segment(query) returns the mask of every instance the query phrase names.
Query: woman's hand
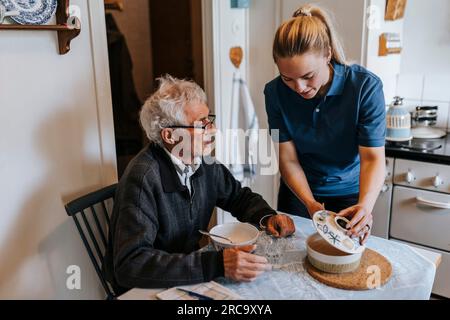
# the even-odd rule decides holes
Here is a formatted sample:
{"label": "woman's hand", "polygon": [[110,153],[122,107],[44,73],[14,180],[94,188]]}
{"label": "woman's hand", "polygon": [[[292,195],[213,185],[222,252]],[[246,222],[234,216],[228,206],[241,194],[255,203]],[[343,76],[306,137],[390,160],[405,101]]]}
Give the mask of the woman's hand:
{"label": "woman's hand", "polygon": [[266,224],[268,233],[276,237],[286,237],[294,233],[295,231],[295,225],[293,221],[289,216],[282,214],[278,214],[269,217]]}
{"label": "woman's hand", "polygon": [[341,211],[336,215],[345,217],[350,220],[349,224],[347,226],[348,230],[347,235],[354,237],[359,237],[361,245],[365,244],[371,232],[373,220],[372,212],[362,205],[357,204]]}

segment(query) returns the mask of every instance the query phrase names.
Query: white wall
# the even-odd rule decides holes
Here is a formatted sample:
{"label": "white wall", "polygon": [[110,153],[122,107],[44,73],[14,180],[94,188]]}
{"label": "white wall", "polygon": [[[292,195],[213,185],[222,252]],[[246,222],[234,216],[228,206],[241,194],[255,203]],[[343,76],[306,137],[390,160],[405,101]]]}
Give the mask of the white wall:
{"label": "white wall", "polygon": [[386,5],[386,0],[370,0],[370,5],[376,9],[374,12],[375,16],[373,18],[378,22],[371,28],[365,27],[367,31],[367,43],[366,62],[365,66],[380,77],[383,83],[383,88],[385,96],[385,101],[388,105],[396,94],[397,81],[397,77],[400,72],[400,69],[402,54],[392,54],[385,56],[379,56],[379,38],[382,33],[389,32],[398,33],[402,39],[403,37],[403,27],[404,19],[400,19],[393,21],[385,21],[384,16]]}
{"label": "white wall", "polygon": [[318,5],[328,12],[333,19],[337,32],[345,51],[348,62],[361,64],[362,62],[363,28],[361,28],[365,19],[364,11],[366,4],[366,0],[324,0],[316,1],[282,0],[280,3],[281,7],[282,21],[290,19],[295,11],[302,5],[310,3]]}
{"label": "white wall", "polygon": [[446,0],[432,0],[428,1],[414,0],[409,0],[405,14],[404,27],[404,39],[400,74],[398,78],[397,94],[406,98],[405,103],[412,109],[418,105],[439,105],[438,122],[436,126],[450,130],[450,45],[450,2]]}
{"label": "white wall", "polygon": [[416,73],[425,73],[450,74],[450,2],[447,0],[430,0],[426,1],[416,0],[408,0],[404,21],[404,40],[401,67],[401,72]]}
{"label": "white wall", "polygon": [[[72,41],[70,53],[59,56],[56,32],[46,31],[0,31],[0,161],[0,175],[2,179],[0,186],[0,299],[102,298],[103,293],[73,222],[66,215],[63,203],[82,193],[116,181],[114,139],[107,64],[106,39],[102,0],[75,0],[71,3],[81,8],[82,29],[81,35]],[[70,265],[81,266],[81,290],[69,291],[66,287],[66,268]]]}

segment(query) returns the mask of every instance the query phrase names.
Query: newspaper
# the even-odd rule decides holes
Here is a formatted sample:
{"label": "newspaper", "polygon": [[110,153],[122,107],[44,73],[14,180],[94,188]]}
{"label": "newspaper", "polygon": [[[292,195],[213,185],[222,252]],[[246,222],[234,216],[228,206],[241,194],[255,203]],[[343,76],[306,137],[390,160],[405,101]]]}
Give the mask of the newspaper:
{"label": "newspaper", "polygon": [[182,288],[210,298],[214,300],[242,300],[242,298],[238,295],[229,289],[213,281],[187,286],[174,287],[166,290],[157,294],[156,297],[161,300],[199,300],[199,298],[193,296],[186,292],[176,289],[178,288]]}

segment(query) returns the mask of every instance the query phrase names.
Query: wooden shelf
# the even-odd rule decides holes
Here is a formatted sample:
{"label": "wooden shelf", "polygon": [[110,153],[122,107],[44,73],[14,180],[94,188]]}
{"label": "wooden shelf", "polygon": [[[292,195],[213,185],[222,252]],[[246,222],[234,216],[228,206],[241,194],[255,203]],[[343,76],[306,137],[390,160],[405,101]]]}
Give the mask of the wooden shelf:
{"label": "wooden shelf", "polygon": [[0,29],[9,30],[34,30],[53,31],[57,31],[72,30],[66,25],[27,25],[11,24],[7,24],[9,25],[2,24],[1,26],[0,24]]}
{"label": "wooden shelf", "polygon": [[[400,37],[398,34],[394,34],[394,39],[391,38],[389,33],[384,33],[380,35],[379,40],[379,50],[378,55],[381,56],[386,56],[392,54],[400,54],[402,50],[400,43]],[[394,48],[391,44],[395,44]]]}
{"label": "wooden shelf", "polygon": [[70,45],[71,41],[79,35],[81,31],[81,28],[75,28],[66,24],[69,18],[69,12],[68,12],[70,0],[58,0],[58,5],[56,13],[56,17],[57,25],[32,25],[10,24],[0,24],[0,30],[17,30],[40,31],[57,31],[58,35],[59,53],[61,54],[65,54],[70,51]]}
{"label": "wooden shelf", "polygon": [[407,0],[387,0],[386,7],[385,16],[385,20],[390,21],[392,21],[403,18],[404,16]]}

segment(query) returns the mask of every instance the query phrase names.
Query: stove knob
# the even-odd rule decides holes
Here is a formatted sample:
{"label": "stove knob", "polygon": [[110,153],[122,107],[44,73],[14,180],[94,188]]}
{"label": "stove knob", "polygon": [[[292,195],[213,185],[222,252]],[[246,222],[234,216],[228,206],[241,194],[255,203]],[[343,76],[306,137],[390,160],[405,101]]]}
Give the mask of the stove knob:
{"label": "stove knob", "polygon": [[443,180],[441,179],[439,175],[436,175],[433,179],[433,184],[435,188],[436,186],[436,188],[443,184]]}
{"label": "stove knob", "polygon": [[385,183],[385,185],[384,183],[381,189],[381,192],[384,193],[388,191],[389,190],[389,186]]}
{"label": "stove knob", "polygon": [[408,183],[412,183],[415,179],[415,178],[414,174],[410,171],[409,170],[406,174],[406,182]]}

